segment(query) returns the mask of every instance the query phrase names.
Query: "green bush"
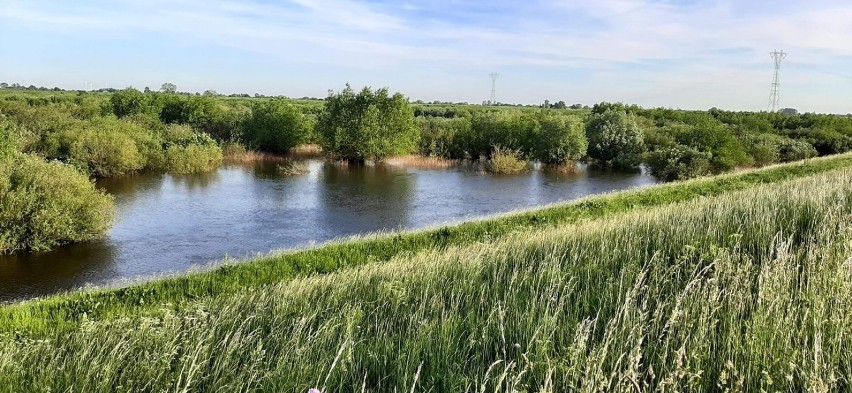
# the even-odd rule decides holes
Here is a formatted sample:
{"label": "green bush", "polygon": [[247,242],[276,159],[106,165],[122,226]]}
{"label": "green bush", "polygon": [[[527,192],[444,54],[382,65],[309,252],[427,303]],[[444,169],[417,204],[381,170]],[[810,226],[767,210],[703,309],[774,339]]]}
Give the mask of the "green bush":
{"label": "green bush", "polygon": [[133,88],[129,88],[113,93],[110,97],[107,107],[108,110],[116,116],[120,118],[143,112],[148,104],[148,100],[143,93]]}
{"label": "green bush", "polygon": [[466,152],[464,148],[459,142],[465,135],[469,135],[471,131],[471,121],[467,118],[417,117],[417,123],[420,128],[420,141],[419,146],[420,154],[427,157],[434,156],[452,159],[461,159],[465,158]]}
{"label": "green bush", "polygon": [[207,134],[194,131],[190,126],[170,125],[163,132],[164,150],[164,159],[159,169],[174,173],[195,173],[208,172],[216,168],[221,164],[223,156],[221,149],[215,141]]}
{"label": "green bush", "polygon": [[0,160],[10,159],[17,151],[17,139],[13,130],[14,126],[11,122],[0,117]]}
{"label": "green bush", "polygon": [[388,156],[411,153],[417,150],[419,134],[414,124],[413,111],[406,98],[398,93],[390,96],[386,88],[373,91],[367,86],[356,95],[348,85],[341,93],[328,95],[323,109],[317,119],[316,130],[320,137],[323,150],[331,153],[337,158],[351,161],[362,162],[366,160],[379,161]]}
{"label": "green bush", "polygon": [[679,180],[693,178],[707,175],[712,173],[712,155],[687,146],[677,145],[672,147],[664,148],[655,151],[648,154],[647,163],[650,168],[653,175],[665,181]]}
{"label": "green bush", "polygon": [[643,133],[636,123],[635,117],[622,111],[616,111],[608,108],[601,113],[593,114],[586,127],[586,133],[588,140],[588,155],[606,167],[625,168],[635,168],[640,164],[642,155],[646,150],[643,138]]}
{"label": "green bush", "polygon": [[779,142],[778,149],[779,162],[788,162],[807,159],[808,158],[816,157],[818,154],[817,150],[812,145],[805,141],[795,140],[789,138],[785,138]]}
{"label": "green bush", "polygon": [[561,165],[581,158],[587,153],[588,143],[582,122],[579,118],[571,116],[556,115],[549,111],[543,111],[538,117],[538,126],[533,139],[532,157],[545,164],[552,165]]}
{"label": "green bush", "polygon": [[523,155],[520,151],[508,149],[496,146],[490,154],[490,158],[486,165],[486,169],[489,173],[500,174],[516,174],[528,171],[530,168],[529,164],[523,159]]}
{"label": "green bush", "polygon": [[306,118],[298,108],[284,100],[277,99],[258,103],[252,106],[251,114],[246,119],[243,125],[242,141],[249,146],[264,151],[275,153],[284,153],[301,144],[308,142],[310,135]]}
{"label": "green bush", "polygon": [[138,171],[146,166],[146,159],[140,152],[133,138],[125,134],[107,130],[88,128],[75,133],[73,142],[71,142],[69,153],[72,162],[79,165],[93,175],[99,177],[107,177],[121,175]]}
{"label": "green bush", "polygon": [[739,165],[750,165],[752,162],[743,145],[735,136],[729,127],[718,121],[708,116],[702,116],[677,129],[674,134],[675,138],[680,144],[691,147],[700,151],[710,153],[712,157],[711,162],[715,173],[730,171]]}
{"label": "green bush", "polygon": [[63,244],[86,241],[102,236],[109,227],[114,215],[114,207],[112,197],[97,189],[87,177],[68,165],[54,162],[48,163],[35,156],[20,154],[12,159],[0,161],[0,253],[9,253],[28,250],[37,251],[47,250]]}

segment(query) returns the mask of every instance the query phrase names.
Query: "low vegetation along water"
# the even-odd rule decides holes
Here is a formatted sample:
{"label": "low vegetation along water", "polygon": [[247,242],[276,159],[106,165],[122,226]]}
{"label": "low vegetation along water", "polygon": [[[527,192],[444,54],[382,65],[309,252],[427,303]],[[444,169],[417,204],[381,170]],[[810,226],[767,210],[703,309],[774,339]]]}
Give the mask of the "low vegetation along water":
{"label": "low vegetation along water", "polygon": [[416,228],[607,192],[650,185],[657,181],[649,174],[603,171],[581,168],[575,175],[535,171],[523,175],[490,176],[462,168],[443,170],[420,170],[387,165],[356,167],[341,166],[320,160],[307,161],[309,173],[298,176],[285,176],[275,162],[225,166],[212,173],[181,175],[147,173],[99,180],[98,185],[116,197],[117,221],[106,238],[39,253],[22,253],[0,256],[0,300],[10,300],[43,295],[91,284],[102,284],[171,272],[183,271],[195,265],[204,265],[227,256],[242,257],[279,248],[290,248],[350,235],[385,230]]}

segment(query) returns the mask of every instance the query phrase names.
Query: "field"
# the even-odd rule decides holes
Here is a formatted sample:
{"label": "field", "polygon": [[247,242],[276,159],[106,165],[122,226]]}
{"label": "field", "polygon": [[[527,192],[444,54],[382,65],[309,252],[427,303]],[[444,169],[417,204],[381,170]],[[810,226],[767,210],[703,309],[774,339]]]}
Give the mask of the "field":
{"label": "field", "polygon": [[372,236],[284,254],[197,274],[123,288],[78,292],[0,307],[0,391],[304,391],[313,387],[326,391],[635,391],[639,390],[682,391],[846,391],[852,372],[848,334],[852,329],[851,277],[852,155],[840,155],[609,195],[427,231]]}

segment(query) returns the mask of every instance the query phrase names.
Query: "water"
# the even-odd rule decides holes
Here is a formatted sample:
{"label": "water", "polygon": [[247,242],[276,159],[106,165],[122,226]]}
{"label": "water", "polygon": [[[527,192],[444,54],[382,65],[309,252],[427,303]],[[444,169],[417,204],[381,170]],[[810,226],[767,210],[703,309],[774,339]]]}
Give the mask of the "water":
{"label": "water", "polygon": [[142,174],[98,181],[98,186],[115,195],[118,220],[103,240],[68,246],[50,252],[0,256],[0,302],[45,295],[88,285],[102,285],[181,271],[220,260],[226,256],[243,257],[278,249],[297,247],[355,234],[384,230],[416,228],[555,202],[576,199],[587,195],[650,185],[657,181],[646,173],[622,173],[597,171],[582,167],[576,174],[559,174],[536,171],[524,175],[504,176],[485,175],[463,169],[441,170],[422,170],[388,166],[344,167],[319,160],[310,160],[310,174],[292,177],[280,176],[274,163],[225,166],[212,173],[197,175]]}

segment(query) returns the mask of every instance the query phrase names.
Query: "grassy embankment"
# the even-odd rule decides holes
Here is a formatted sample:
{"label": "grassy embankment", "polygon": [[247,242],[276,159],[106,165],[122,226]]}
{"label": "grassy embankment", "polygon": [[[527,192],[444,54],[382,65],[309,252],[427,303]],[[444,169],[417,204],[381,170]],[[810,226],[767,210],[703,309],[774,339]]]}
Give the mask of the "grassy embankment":
{"label": "grassy embankment", "polygon": [[0,307],[0,332],[47,333],[76,328],[84,315],[89,319],[101,319],[148,311],[156,311],[164,307],[178,309],[185,303],[201,298],[219,296],[298,277],[331,272],[345,267],[385,261],[399,255],[405,255],[423,250],[441,249],[455,245],[494,241],[513,232],[579,222],[629,211],[670,204],[723,193],[852,166],[852,155],[846,154],[733,174],[664,185],[584,199],[573,203],[559,204],[540,209],[423,231],[378,235],[356,240],[329,244],[313,249],[295,251],[258,259],[249,263],[227,265],[209,272],[190,274],[122,288],[79,291],[27,302]]}
{"label": "grassy embankment", "polygon": [[[77,318],[79,326],[42,335],[8,333],[0,335],[0,391],[302,391],[315,386],[327,391],[576,391],[726,391],[842,391],[849,388],[852,366],[848,335],[852,328],[852,170],[849,155],[589,199],[581,202],[432,231],[382,237],[299,252],[202,274],[113,291],[76,293],[3,309],[4,325],[38,327],[32,318],[44,318],[44,326],[68,320],[75,305],[93,307],[91,315]],[[330,274],[281,280],[289,276],[333,270]]]}

